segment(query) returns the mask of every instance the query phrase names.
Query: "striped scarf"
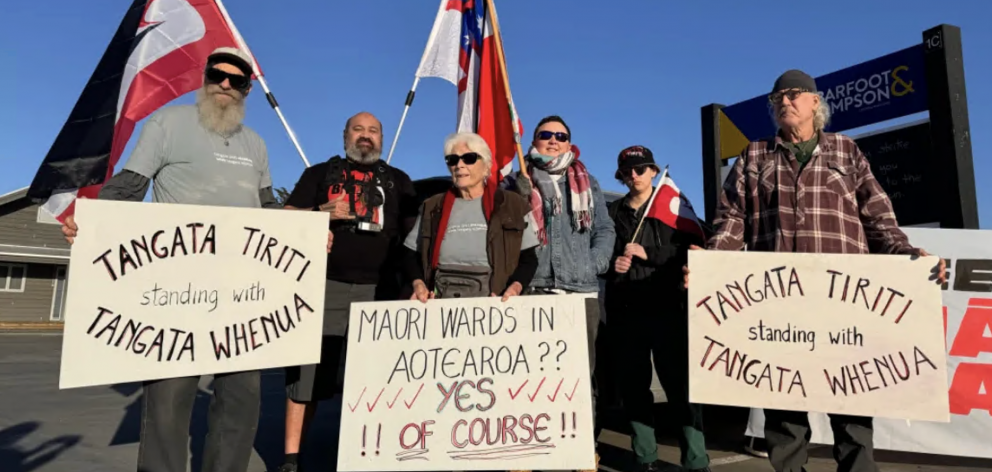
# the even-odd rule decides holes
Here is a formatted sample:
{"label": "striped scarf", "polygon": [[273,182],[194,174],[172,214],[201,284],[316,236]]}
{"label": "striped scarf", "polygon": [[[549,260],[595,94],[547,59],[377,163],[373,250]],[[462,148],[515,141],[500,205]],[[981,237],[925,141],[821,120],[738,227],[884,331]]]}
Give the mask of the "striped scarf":
{"label": "striped scarf", "polygon": [[[580,153],[578,147],[573,145],[570,150],[553,159],[536,159],[537,153],[532,147],[529,154],[529,177],[534,184],[529,199],[532,210],[531,214],[536,226],[538,237],[543,247],[548,243],[545,221],[547,217],[562,214],[563,200],[559,187],[551,175],[566,174],[570,200],[570,214],[573,228],[580,232],[591,229],[593,201],[589,175],[585,165],[578,160]],[[545,194],[548,198],[549,207],[545,205]]]}

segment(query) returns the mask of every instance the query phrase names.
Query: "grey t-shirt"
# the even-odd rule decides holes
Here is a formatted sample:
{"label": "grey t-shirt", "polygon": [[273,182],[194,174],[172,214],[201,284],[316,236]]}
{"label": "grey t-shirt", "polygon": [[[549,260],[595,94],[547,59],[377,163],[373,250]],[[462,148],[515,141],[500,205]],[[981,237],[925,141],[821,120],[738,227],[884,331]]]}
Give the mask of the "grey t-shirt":
{"label": "grey t-shirt", "polygon": [[144,125],[137,143],[124,168],[153,180],[153,202],[260,208],[259,189],[272,187],[265,143],[254,131],[244,126],[228,139],[209,131],[199,123],[196,105],[177,105],[162,108],[153,114]]}
{"label": "grey t-shirt", "polygon": [[[439,260],[439,265],[488,266],[486,243],[487,224],[482,206],[482,199],[478,198],[471,200],[456,198],[452,208],[444,238],[441,244]],[[538,242],[536,235],[533,230],[534,224],[529,213],[524,218],[528,226],[524,231],[521,247],[521,251],[537,246]],[[419,231],[422,213],[417,219],[411,232],[407,235],[404,244],[407,248],[416,251],[424,249],[418,247]]]}

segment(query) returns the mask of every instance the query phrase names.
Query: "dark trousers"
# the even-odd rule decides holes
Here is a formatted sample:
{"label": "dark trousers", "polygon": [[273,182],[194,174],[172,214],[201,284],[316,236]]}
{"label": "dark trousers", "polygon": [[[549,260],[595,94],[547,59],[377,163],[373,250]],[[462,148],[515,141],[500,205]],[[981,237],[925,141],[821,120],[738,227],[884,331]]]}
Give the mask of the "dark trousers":
{"label": "dark trousers", "polygon": [[709,457],[706,451],[701,406],[688,402],[688,351],[686,313],[681,302],[668,311],[658,304],[658,298],[647,300],[643,294],[625,294],[619,297],[607,292],[607,312],[610,326],[615,330],[617,352],[616,361],[617,376],[621,398],[633,430],[631,445],[638,461],[644,465],[658,460],[655,432],[654,398],[651,392],[652,371],[651,362],[653,358],[655,371],[665,392],[673,417],[666,419],[667,425],[675,430],[679,441],[682,467],[688,469],[700,469],[709,466]]}
{"label": "dark trousers", "polygon": [[[214,393],[211,399],[208,414],[208,426],[203,455],[202,472],[243,472],[247,470],[259,419],[260,401],[260,371],[248,371],[215,375],[213,385]],[[187,471],[189,433],[191,416],[198,391],[199,376],[145,382],[138,459],[138,472],[183,472]]]}
{"label": "dark trousers", "polygon": [[[806,472],[804,467],[808,459],[808,447],[811,437],[811,430],[806,412],[786,411],[765,409],[765,433],[771,465],[778,472]],[[879,472],[873,457],[873,418],[830,414],[830,423],[834,438],[833,455],[838,465],[837,472]]]}

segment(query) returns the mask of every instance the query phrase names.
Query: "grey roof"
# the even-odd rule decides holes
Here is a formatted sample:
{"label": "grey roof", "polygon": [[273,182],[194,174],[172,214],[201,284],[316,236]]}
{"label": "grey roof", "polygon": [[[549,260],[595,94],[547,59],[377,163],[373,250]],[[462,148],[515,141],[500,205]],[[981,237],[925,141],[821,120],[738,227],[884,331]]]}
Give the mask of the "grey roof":
{"label": "grey roof", "polygon": [[2,195],[0,195],[0,206],[5,205],[11,202],[19,200],[27,196],[27,192],[29,187],[25,187]]}

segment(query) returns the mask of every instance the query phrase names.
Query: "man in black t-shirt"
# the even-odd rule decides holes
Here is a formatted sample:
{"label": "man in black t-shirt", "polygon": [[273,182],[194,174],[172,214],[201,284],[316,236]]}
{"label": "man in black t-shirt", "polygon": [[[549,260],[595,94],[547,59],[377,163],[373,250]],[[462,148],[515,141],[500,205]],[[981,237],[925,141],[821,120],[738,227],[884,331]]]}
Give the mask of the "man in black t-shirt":
{"label": "man in black t-shirt", "polygon": [[286,459],[278,472],[298,472],[298,456],[302,436],[316,410],[317,402],[331,398],[340,391],[347,328],[351,302],[374,301],[381,274],[390,272],[383,269],[395,263],[392,259],[405,235],[412,229],[418,214],[416,195],[411,179],[406,173],[381,161],[382,130],[380,121],[365,111],[350,118],[344,130],[345,159],[337,156],[304,171],[286,202],[287,209],[322,211],[330,213],[330,229],[334,239],[328,256],[322,352],[320,364],[291,367],[286,370],[287,402],[285,444]]}

